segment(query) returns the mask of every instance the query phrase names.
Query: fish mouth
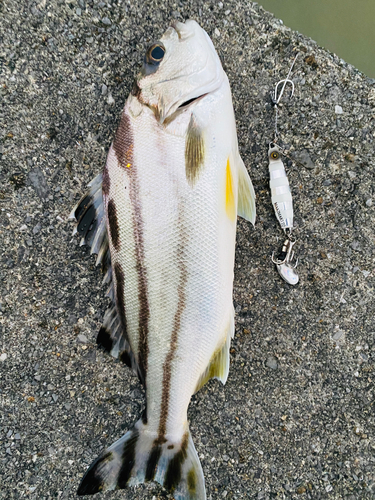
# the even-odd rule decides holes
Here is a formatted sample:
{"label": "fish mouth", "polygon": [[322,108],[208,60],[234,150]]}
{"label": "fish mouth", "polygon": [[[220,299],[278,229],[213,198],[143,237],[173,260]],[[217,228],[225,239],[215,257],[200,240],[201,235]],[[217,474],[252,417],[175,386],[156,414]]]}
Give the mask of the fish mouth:
{"label": "fish mouth", "polygon": [[180,105],[179,105],[177,109],[180,109],[188,107],[192,103],[202,99],[207,95],[209,94],[205,93],[199,96],[195,97],[194,97],[184,102]]}

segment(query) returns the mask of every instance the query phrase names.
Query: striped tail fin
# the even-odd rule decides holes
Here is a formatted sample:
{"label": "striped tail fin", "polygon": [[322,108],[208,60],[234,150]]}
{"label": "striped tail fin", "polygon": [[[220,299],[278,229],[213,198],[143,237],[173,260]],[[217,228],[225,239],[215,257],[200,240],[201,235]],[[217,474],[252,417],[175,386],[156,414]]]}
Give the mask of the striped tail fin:
{"label": "striped tail fin", "polygon": [[133,429],[128,432],[100,455],[93,463],[84,476],[77,491],[78,495],[89,495],[102,491],[120,489],[149,481],[156,481],[174,495],[175,500],[206,500],[203,472],[188,427],[181,441],[177,443],[166,440],[157,440],[147,429],[147,424],[139,420]]}

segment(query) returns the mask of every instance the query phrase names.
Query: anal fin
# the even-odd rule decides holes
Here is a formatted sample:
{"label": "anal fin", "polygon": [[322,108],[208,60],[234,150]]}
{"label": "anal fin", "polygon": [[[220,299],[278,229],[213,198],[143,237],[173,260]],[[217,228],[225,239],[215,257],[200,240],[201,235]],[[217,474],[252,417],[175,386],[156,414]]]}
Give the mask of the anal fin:
{"label": "anal fin", "polygon": [[195,392],[198,392],[211,378],[215,378],[221,381],[225,385],[228,376],[230,363],[230,345],[234,332],[234,311],[227,331],[225,342],[214,352],[210,361],[205,371],[203,372],[198,381]]}

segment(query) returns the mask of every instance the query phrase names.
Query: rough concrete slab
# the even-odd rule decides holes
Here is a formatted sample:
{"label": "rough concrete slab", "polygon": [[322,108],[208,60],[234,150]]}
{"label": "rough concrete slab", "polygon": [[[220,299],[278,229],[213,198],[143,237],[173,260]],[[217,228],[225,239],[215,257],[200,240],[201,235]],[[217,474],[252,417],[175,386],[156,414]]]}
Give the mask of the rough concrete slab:
{"label": "rough concrete slab", "polygon": [[[232,348],[230,377],[225,387],[212,381],[192,399],[189,411],[190,426],[205,474],[208,499],[374,499],[375,495],[374,386],[375,375],[374,310],[374,162],[375,83],[309,39],[287,28],[255,4],[235,1],[115,1],[3,0],[0,4],[1,123],[0,212],[1,261],[0,358],[0,499],[73,499],[82,474],[100,451],[130,428],[141,414],[145,398],[135,375],[95,348],[95,337],[108,302],[93,257],[72,238],[67,216],[87,183],[101,170],[122,108],[147,46],[165,30],[171,19],[195,18],[211,35],[231,81],[238,127],[240,150],[253,179],[257,195],[258,220],[255,229],[239,220],[235,275],[236,333]],[[273,213],[268,185],[267,145],[272,138],[273,116],[268,94],[277,80],[285,76],[296,49],[301,52],[295,71],[295,99],[284,102],[280,116],[281,140],[298,164],[289,164],[288,172],[294,196],[297,226],[300,284],[293,289],[281,281],[270,262],[271,252],[280,246],[282,236]],[[160,487],[151,485],[97,496],[102,499],[167,498]]]}

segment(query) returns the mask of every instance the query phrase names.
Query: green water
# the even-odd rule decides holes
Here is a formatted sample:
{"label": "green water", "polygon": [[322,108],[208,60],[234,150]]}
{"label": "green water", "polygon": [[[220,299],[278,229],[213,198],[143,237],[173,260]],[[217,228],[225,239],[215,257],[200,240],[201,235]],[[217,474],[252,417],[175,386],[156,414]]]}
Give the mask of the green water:
{"label": "green water", "polygon": [[337,54],[341,58],[353,65],[371,78],[375,78],[375,0],[258,0],[259,4],[279,18],[283,20],[284,24],[293,29],[316,40],[318,44]]}

